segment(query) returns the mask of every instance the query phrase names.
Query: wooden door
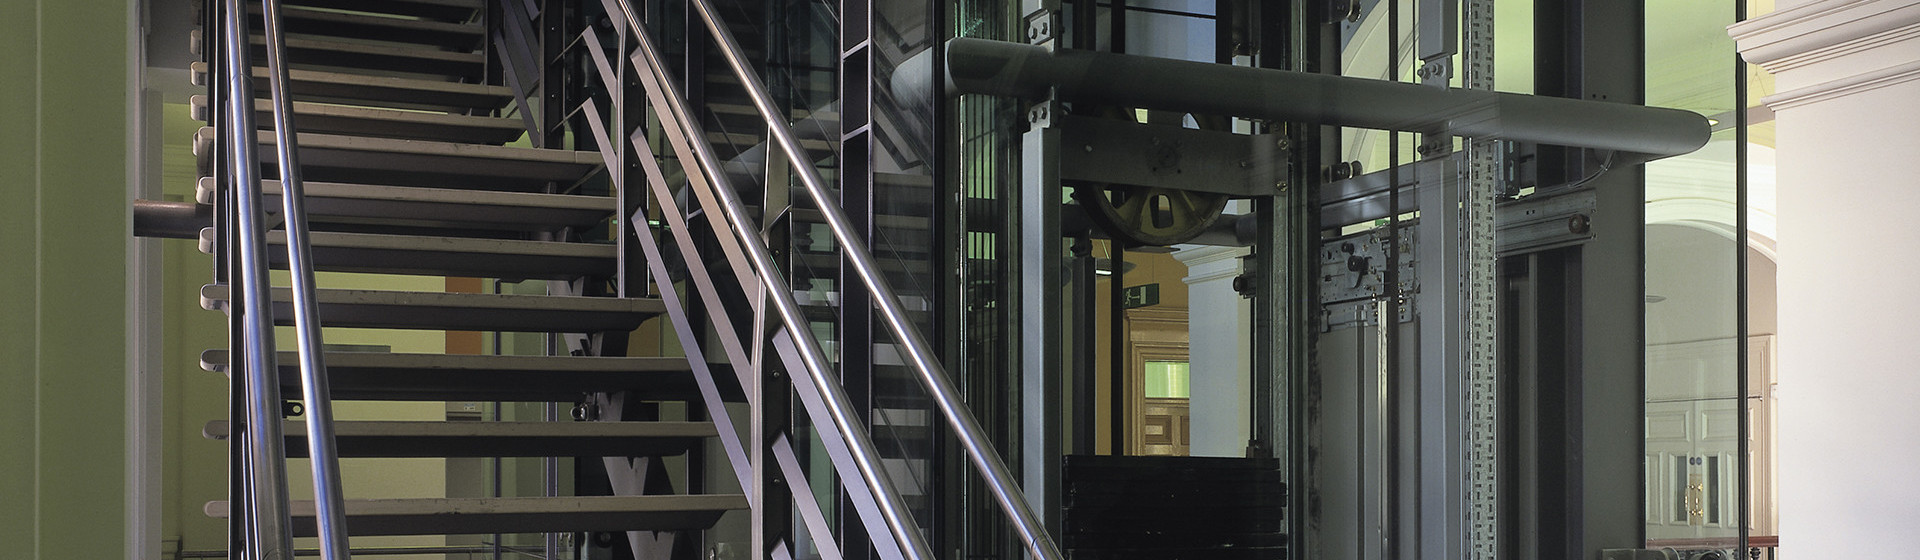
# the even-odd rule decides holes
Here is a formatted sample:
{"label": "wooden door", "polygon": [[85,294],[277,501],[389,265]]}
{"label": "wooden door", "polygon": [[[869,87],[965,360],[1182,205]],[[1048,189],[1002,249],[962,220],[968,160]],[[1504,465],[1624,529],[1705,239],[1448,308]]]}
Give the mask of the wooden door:
{"label": "wooden door", "polygon": [[1191,445],[1189,402],[1187,391],[1188,336],[1186,309],[1144,308],[1128,311],[1128,357],[1127,370],[1130,424],[1128,454],[1185,456],[1189,454]]}

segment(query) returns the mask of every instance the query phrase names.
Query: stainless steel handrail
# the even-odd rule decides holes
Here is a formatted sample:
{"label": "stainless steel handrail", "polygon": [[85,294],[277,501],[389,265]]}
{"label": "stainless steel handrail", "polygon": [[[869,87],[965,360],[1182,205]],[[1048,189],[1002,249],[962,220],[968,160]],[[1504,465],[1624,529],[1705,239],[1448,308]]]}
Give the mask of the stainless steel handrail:
{"label": "stainless steel handrail", "polygon": [[[701,167],[707,170],[711,194],[718,197],[726,218],[744,247],[761,283],[768,288],[770,297],[787,330],[798,339],[797,348],[807,376],[824,398],[831,426],[846,440],[859,478],[873,493],[889,533],[901,547],[903,555],[913,560],[938,560],[915,525],[903,498],[896,492],[871,438],[860,426],[860,420],[843,388],[831,374],[832,369],[793,297],[791,288],[780,273],[764,240],[756,235],[758,228],[753,224],[737,194],[723,185],[727,180],[720,162],[703,140],[692,143]],[[664,76],[665,67],[651,37],[629,0],[610,0],[619,10],[637,38],[639,62],[649,66],[645,70]],[[654,82],[664,88],[673,119],[687,129],[678,132],[692,134],[698,126],[681,93],[671,79],[658,79]]]}
{"label": "stainless steel handrail", "polygon": [[[917,327],[910,322],[897,294],[881,274],[864,240],[859,237],[769,95],[764,84],[752,71],[731,31],[721,21],[709,0],[688,0],[701,17],[731,69],[741,81],[776,142],[780,145],[856,272],[872,295],[876,307],[902,347],[918,378],[965,449],[970,461],[985,480],[1001,510],[1008,516],[1030,554],[1041,560],[1059,560],[1063,557],[994,448]],[[752,239],[753,257],[769,286],[775,287],[773,298],[790,332],[805,337],[808,333],[786,286],[771,267],[771,259],[765,255],[764,243],[747,232],[758,231],[748,225],[743,207],[729,189],[717,189],[726,201],[727,217],[744,236]],[[912,524],[891,484],[876,488],[890,529],[911,554],[925,554],[925,541]],[[864,430],[841,425],[849,404],[831,397],[841,392],[837,383],[824,377],[825,358],[816,358],[817,344],[799,344],[810,369],[817,364],[822,370],[809,372],[828,394],[837,430],[870,449],[871,443]],[[644,37],[645,31],[626,0],[618,0],[630,26]],[[717,177],[725,172],[703,152],[701,164]],[[642,40],[643,51],[651,48]],[[674,91],[672,97],[684,103]]]}
{"label": "stainless steel handrail", "polygon": [[315,490],[315,503],[321,556],[329,560],[343,560],[350,556],[331,407],[330,385],[323,356],[323,346],[304,194],[288,67],[286,63],[280,0],[262,0],[269,84],[282,190],[281,195],[295,322],[310,463]]}
{"label": "stainless steel handrail", "polygon": [[243,331],[247,415],[244,440],[249,533],[246,543],[255,560],[292,558],[283,428],[281,422],[281,403],[273,331],[271,291],[265,257],[266,245],[258,170],[257,145],[247,19],[241,0],[224,1],[222,42],[225,60],[227,159],[235,217],[233,237],[238,240],[239,258],[233,280],[239,286],[228,312],[240,314]]}
{"label": "stainless steel handrail", "polygon": [[870,292],[874,303],[905,352],[916,374],[965,449],[970,461],[986,482],[1001,510],[1007,515],[1030,553],[1039,560],[1059,560],[1063,557],[1010,472],[993,447],[918,328],[910,322],[897,294],[879,271],[869,249],[835,201],[832,194],[769,95],[763,82],[753,73],[730,29],[719,20],[710,0],[688,0],[696,7],[727,63],[741,81],[769,129],[823,215],[847,259]]}
{"label": "stainless steel handrail", "polygon": [[[292,558],[280,391],[265,238],[272,225],[264,221],[258,163],[256,110],[245,3],[241,0],[224,1],[225,78],[230,168],[240,249],[241,295],[233,312],[243,314],[248,410],[246,441],[248,467],[252,477],[249,519],[253,534],[247,544],[257,559]],[[327,378],[325,370],[300,167],[279,0],[262,0],[271,109],[281,181],[282,219],[287,235],[287,249],[309,448],[315,487],[321,555],[329,560],[344,560],[349,556]]]}

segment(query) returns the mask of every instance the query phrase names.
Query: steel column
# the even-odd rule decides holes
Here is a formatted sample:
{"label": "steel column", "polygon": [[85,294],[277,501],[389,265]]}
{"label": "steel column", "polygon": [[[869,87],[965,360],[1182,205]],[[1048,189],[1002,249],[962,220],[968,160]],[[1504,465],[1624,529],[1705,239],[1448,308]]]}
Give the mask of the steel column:
{"label": "steel column", "polygon": [[1059,209],[1063,203],[1057,155],[1060,148],[1060,130],[1046,126],[1045,115],[1058,107],[1048,102],[1034,106],[1029,113],[1041,115],[1022,139],[1018,272],[1020,283],[1017,311],[1019,316],[1020,396],[1019,410],[1021,487],[1010,490],[1025,493],[1050,530],[1059,530],[1060,498],[1059,462],[1062,454],[1063,346],[1068,343],[1063,328],[1065,302],[1060,298],[1064,263]]}

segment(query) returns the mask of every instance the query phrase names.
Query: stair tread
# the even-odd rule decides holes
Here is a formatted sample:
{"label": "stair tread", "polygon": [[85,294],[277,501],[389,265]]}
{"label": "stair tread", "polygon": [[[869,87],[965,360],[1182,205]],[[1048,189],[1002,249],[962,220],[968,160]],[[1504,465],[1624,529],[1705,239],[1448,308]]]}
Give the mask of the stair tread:
{"label": "stair tread", "polygon": [[[403,108],[460,109],[492,109],[506,106],[515,97],[510,88],[503,86],[386,76],[377,76],[315,70],[289,69],[289,84],[297,100],[346,101]],[[208,66],[206,62],[192,62],[190,68],[193,85],[207,86]],[[252,70],[258,94],[266,93],[267,68],[256,65]]]}
{"label": "stair tread", "polygon": [[[437,401],[459,400],[529,402],[573,401],[583,393],[630,390],[650,400],[688,400],[701,398],[690,366],[683,357],[512,356],[390,353],[378,352],[328,352],[324,354],[334,399],[344,400]],[[300,386],[298,354],[292,352],[280,352],[278,360],[283,391],[297,391]],[[201,353],[201,368],[227,374],[230,353],[216,349]],[[743,399],[735,384],[721,383],[722,398],[736,402]],[[716,376],[726,377],[730,365],[708,364]]]}
{"label": "stair tread", "polygon": [[[466,22],[439,21],[317,9],[297,6],[285,6],[281,11],[284,31],[290,35],[313,35],[431,45],[439,47],[474,47],[484,38],[485,29],[478,21]],[[249,4],[248,10],[257,25],[263,9],[257,4]]]}
{"label": "stair tread", "polygon": [[[412,292],[321,288],[314,291],[326,326],[380,328],[542,332],[587,332],[631,330],[646,319],[664,312],[664,304],[657,299],[430,292]],[[208,284],[201,289],[202,308],[224,311],[230,288],[223,284]],[[291,289],[277,287],[272,290],[276,324],[291,324]]]}
{"label": "stair tread", "polygon": [[[653,421],[617,422],[585,422],[405,421],[334,421],[336,437],[618,437],[713,437],[718,434],[711,422],[675,422]],[[305,437],[307,427],[303,420],[288,420],[283,429],[289,436]],[[222,420],[208,421],[208,433],[220,437],[228,435],[229,422]]]}
{"label": "stair tread", "polygon": [[[683,372],[689,369],[685,358],[671,357],[529,356],[437,354],[412,353],[357,352],[325,352],[324,357],[329,370],[343,369],[501,371],[537,373],[562,373],[577,372],[588,373]],[[229,362],[230,353],[216,349],[202,352],[202,367],[211,371],[222,371]],[[279,352],[281,367],[295,367],[296,352]]]}
{"label": "stair tread", "polygon": [[[345,69],[360,73],[371,71],[397,72],[413,75],[428,75],[467,78],[478,77],[486,69],[487,55],[483,52],[455,52],[422,47],[315,39],[310,37],[287,37],[284,42],[290,69],[296,70],[317,67]],[[265,40],[261,34],[250,35],[254,61],[265,61]],[[190,32],[194,55],[201,54],[203,31],[196,29]]]}
{"label": "stair tread", "polygon": [[[299,133],[297,139],[305,179],[321,182],[379,183],[403,186],[457,187],[502,190],[538,190],[550,181],[572,183],[601,165],[601,156],[596,152],[545,149],[306,133]],[[195,134],[194,151],[203,177],[211,170],[215,129],[203,126]],[[270,148],[257,151],[266,169],[274,170],[277,155]],[[273,131],[260,131],[257,138],[262,148],[277,144]]]}
{"label": "stair tread", "polygon": [[[463,157],[478,159],[505,159],[517,161],[595,165],[601,163],[598,152],[481,145],[463,143],[376,138],[308,133],[299,133],[297,140],[303,148],[334,148],[438,156]],[[196,136],[196,148],[211,141],[214,131],[212,127],[201,127]],[[261,144],[273,144],[276,136],[263,130],[259,135]]]}
{"label": "stair tread", "polygon": [[[483,498],[435,498],[344,500],[349,533],[357,536],[388,535],[654,530],[688,530],[708,528],[724,512],[747,509],[748,503],[743,494],[705,494],[697,495]],[[290,508],[295,536],[314,536],[315,505],[310,501],[291,501]],[[232,513],[229,501],[207,502],[204,511],[209,517],[226,518]]]}
{"label": "stair tread", "polygon": [[[316,223],[342,222],[387,224],[408,226],[525,231],[550,230],[560,226],[593,224],[611,215],[617,210],[617,201],[611,197],[355,184],[307,181],[303,183],[309,219]],[[196,200],[202,204],[212,204],[217,190],[213,177],[201,177],[196,188]],[[262,180],[265,205],[278,208],[281,184],[276,180]]]}
{"label": "stair tread", "polygon": [[[520,120],[498,117],[426,112],[294,101],[295,129],[309,133],[487,144],[502,144],[519,138],[526,133]],[[264,129],[273,129],[271,115],[274,109],[272,100],[263,98],[255,101],[258,125]],[[190,97],[192,117],[203,122],[208,121],[207,98],[203,94]]]}
{"label": "stair tread", "polygon": [[285,3],[289,6],[300,6],[419,17],[434,19],[465,19],[485,7],[481,0],[291,0]]}
{"label": "stair tread", "polygon": [[[311,257],[316,270],[350,272],[452,276],[566,279],[584,276],[610,275],[617,264],[617,248],[610,244],[574,243],[504,239],[328,232],[310,232]],[[275,247],[269,254],[269,264],[275,268],[285,269],[287,234],[283,229],[267,232],[268,245]],[[201,253],[214,254],[216,245],[215,229],[202,228],[198,243]]]}
{"label": "stair tread", "polygon": [[[719,434],[711,422],[492,422],[470,421],[335,421],[333,427],[340,457],[534,457],[557,456],[657,456],[682,454],[702,439]],[[212,439],[224,439],[232,433],[228,421],[217,420],[206,423],[203,434]],[[282,430],[288,439],[304,439],[308,431],[304,420],[292,419],[285,422]],[[298,442],[287,445],[288,456],[305,457],[306,443]]]}

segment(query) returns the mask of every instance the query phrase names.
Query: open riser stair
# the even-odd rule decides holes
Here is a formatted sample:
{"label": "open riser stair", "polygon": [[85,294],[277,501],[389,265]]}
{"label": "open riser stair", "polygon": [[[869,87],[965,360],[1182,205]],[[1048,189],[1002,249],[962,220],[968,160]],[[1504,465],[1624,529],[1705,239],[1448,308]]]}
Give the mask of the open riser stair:
{"label": "open riser stair", "polygon": [[[311,266],[322,275],[315,295],[324,328],[534,333],[560,342],[552,355],[493,355],[326,351],[334,401],[557,403],[559,421],[444,420],[351,417],[332,422],[341,462],[388,458],[571,458],[599,473],[602,461],[647,465],[582,488],[645,489],[602,496],[572,496],[570,488],[549,496],[402,498],[364,495],[346,479],[345,523],[349,534],[358,536],[556,533],[686,535],[712,527],[725,513],[748,508],[743,495],[694,493],[658,481],[660,459],[700,453],[720,433],[710,420],[661,421],[650,403],[697,402],[702,394],[686,358],[624,356],[632,332],[664,309],[644,288],[620,298],[609,288],[622,274],[619,246],[607,232],[617,230],[619,207],[599,152],[533,148],[513,90],[490,62],[489,17],[500,17],[484,0],[287,0],[281,11],[311,244]],[[282,189],[260,4],[248,3],[258,162],[264,207],[278,213]],[[191,117],[208,124],[193,137],[200,174],[194,201],[217,207],[230,202],[222,183],[226,113],[213,90],[190,100]],[[367,289],[329,286],[330,272],[498,280],[502,282],[548,281],[548,294]],[[193,34],[193,52],[204,57],[189,69],[195,85],[218,84],[223,62],[210,56],[221,36],[203,28]],[[216,260],[227,259],[238,243],[212,222],[197,235],[198,248]],[[281,351],[276,357],[282,398],[300,399],[299,355]],[[233,291],[227,278],[218,277],[198,294],[205,309],[232,312]],[[307,456],[307,426],[298,415],[284,423],[286,455],[297,460]],[[295,536],[316,535],[314,503],[296,500],[291,507]],[[236,350],[210,349],[201,355],[202,368],[234,376]],[[288,267],[285,230],[267,233],[266,266]],[[291,290],[272,290],[272,319],[282,326],[293,321]],[[236,424],[221,418],[205,423],[205,437],[237,441]],[[209,516],[228,518],[236,512],[230,501],[214,501],[204,508]],[[581,405],[631,400],[628,412]],[[738,386],[728,385],[721,399],[745,400]],[[575,408],[602,412],[568,420],[564,411]],[[620,558],[637,548],[620,542]]]}

